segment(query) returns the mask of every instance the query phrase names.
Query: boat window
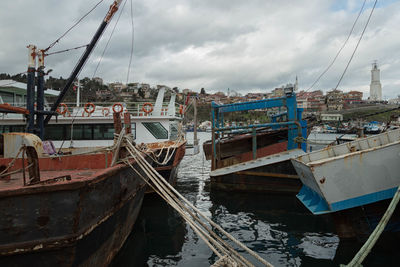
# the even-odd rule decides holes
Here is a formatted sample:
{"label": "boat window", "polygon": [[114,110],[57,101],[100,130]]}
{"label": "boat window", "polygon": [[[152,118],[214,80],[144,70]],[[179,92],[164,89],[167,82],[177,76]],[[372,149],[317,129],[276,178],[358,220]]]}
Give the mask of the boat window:
{"label": "boat window", "polygon": [[25,125],[1,125],[0,128],[0,133],[19,132],[25,132]]}
{"label": "boat window", "polygon": [[44,132],[44,139],[47,140],[63,140],[63,138],[65,134],[65,129],[64,125],[47,125]]}
{"label": "boat window", "polygon": [[168,131],[164,128],[160,122],[153,122],[155,123],[148,122],[144,122],[142,123],[149,132],[157,139],[168,139]]}
{"label": "boat window", "polygon": [[91,140],[93,139],[92,135],[93,136],[92,132],[93,128],[94,125],[82,125],[76,124],[78,125],[73,125],[73,140]]}
{"label": "boat window", "polygon": [[136,123],[134,122],[132,123],[131,124],[131,129],[133,137],[133,139],[136,139]]}
{"label": "boat window", "polygon": [[0,95],[4,103],[14,104],[14,95],[13,93],[5,92],[0,92]]}
{"label": "boat window", "polygon": [[114,129],[112,124],[100,124],[96,125],[93,125],[93,139],[96,140],[112,140],[114,137]]}
{"label": "boat window", "polygon": [[178,137],[178,124],[176,123],[171,123],[170,126],[170,140],[176,140]]}
{"label": "boat window", "polygon": [[[114,136],[114,129],[113,124],[88,124],[84,125],[78,124],[73,124],[73,140],[113,140]],[[66,140],[71,140],[71,125],[67,124],[51,124],[45,127],[44,141],[45,140],[59,141]],[[17,132],[25,132],[25,125],[0,125],[0,133]],[[132,124],[132,131],[135,137],[135,128]]]}

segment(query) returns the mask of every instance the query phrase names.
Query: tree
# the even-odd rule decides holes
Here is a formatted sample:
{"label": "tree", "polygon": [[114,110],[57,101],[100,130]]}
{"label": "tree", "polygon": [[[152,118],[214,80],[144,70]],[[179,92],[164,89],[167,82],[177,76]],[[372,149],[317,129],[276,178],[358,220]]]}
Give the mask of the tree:
{"label": "tree", "polygon": [[204,88],[201,88],[200,94],[201,94],[205,95],[206,93]]}

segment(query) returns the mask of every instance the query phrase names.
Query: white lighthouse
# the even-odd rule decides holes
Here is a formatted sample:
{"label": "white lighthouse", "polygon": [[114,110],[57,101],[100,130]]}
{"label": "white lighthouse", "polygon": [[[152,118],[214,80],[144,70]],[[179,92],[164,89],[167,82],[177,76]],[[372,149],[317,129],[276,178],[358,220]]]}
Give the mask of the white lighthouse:
{"label": "white lighthouse", "polygon": [[380,81],[380,68],[379,70],[377,64],[375,61],[372,65],[371,75],[370,94],[370,100],[373,101],[382,101],[382,89]]}

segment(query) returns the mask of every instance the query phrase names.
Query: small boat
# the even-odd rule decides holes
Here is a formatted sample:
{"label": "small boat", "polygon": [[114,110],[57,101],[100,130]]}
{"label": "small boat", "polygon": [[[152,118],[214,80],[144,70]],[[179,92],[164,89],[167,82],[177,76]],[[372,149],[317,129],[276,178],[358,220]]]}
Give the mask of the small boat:
{"label": "small boat", "polygon": [[[318,151],[308,153],[291,160],[303,185],[297,197],[314,215],[331,213],[335,218],[339,237],[353,237],[368,233],[374,229],[388,205],[388,200],[392,198],[400,183],[400,166],[399,162],[400,140],[400,129],[397,129],[338,145],[328,147]],[[400,230],[399,214],[395,215],[387,227],[394,231]]]}
{"label": "small boat", "polygon": [[[307,136],[307,123],[302,118],[302,109],[297,108],[296,96],[292,87],[286,87],[284,97],[259,100],[255,101],[222,105],[212,104],[213,120],[213,129],[212,140],[204,143],[203,148],[207,159],[212,159],[212,168],[210,174],[211,186],[224,190],[233,191],[285,193],[294,194],[301,188],[301,183],[291,163],[291,158],[296,157],[305,153],[306,145],[303,139]],[[237,111],[258,110],[270,108],[279,109],[283,107],[288,111],[272,116],[272,122],[243,126],[225,126],[223,121],[224,113]]]}

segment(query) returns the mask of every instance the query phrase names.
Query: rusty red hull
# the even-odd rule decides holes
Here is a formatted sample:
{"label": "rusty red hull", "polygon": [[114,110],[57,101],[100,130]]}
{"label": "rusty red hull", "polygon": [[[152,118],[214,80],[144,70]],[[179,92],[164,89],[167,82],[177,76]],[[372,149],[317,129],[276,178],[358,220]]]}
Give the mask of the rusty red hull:
{"label": "rusty red hull", "polygon": [[281,162],[274,164],[259,167],[244,171],[240,171],[224,175],[214,176],[210,176],[211,186],[213,188],[228,191],[258,192],[267,193],[293,194],[294,195],[298,193],[302,185],[289,159],[288,161]]}
{"label": "rusty red hull", "polygon": [[[31,266],[37,264],[51,266],[106,266],[113,258],[124,243],[134,224],[142,204],[145,188],[145,182],[131,169],[124,165],[98,169],[73,169],[73,157],[56,159],[57,163],[46,165],[46,161],[54,159],[41,159],[39,163],[47,170],[41,172],[43,181],[55,175],[70,175],[71,179],[29,186],[23,186],[21,178],[14,174],[10,180],[1,180],[0,195],[0,211],[2,215],[0,219],[0,266]],[[90,160],[99,165],[105,165],[105,154],[90,155]],[[65,160],[65,165],[72,169],[59,168],[58,164]]]}
{"label": "rusty red hull", "polygon": [[[236,159],[243,162],[247,161],[252,159],[252,134],[244,134],[236,136],[227,138],[221,140],[221,143],[216,145],[216,154],[220,156],[220,160],[223,160],[236,157],[239,155],[245,155],[243,159]],[[283,140],[287,142],[287,129],[280,129],[282,130],[266,131],[257,133],[256,139],[257,143],[257,150],[259,154],[258,157],[269,155],[264,153],[263,148],[283,141]],[[212,156],[212,148],[211,141],[207,141],[203,143],[203,149],[207,160],[210,160]]]}

